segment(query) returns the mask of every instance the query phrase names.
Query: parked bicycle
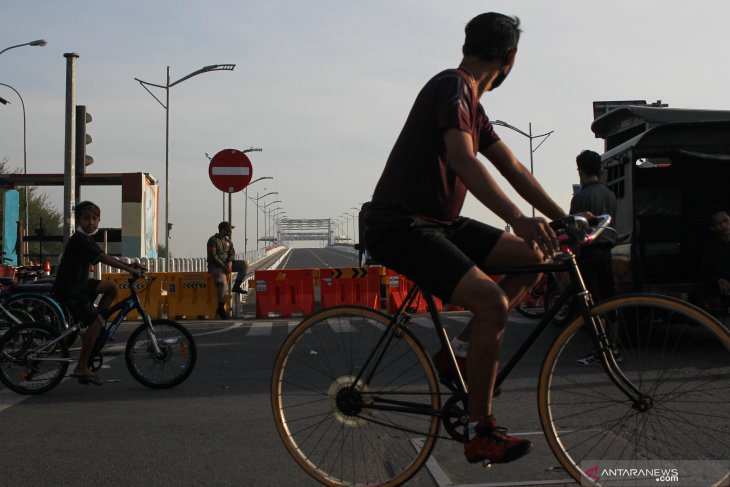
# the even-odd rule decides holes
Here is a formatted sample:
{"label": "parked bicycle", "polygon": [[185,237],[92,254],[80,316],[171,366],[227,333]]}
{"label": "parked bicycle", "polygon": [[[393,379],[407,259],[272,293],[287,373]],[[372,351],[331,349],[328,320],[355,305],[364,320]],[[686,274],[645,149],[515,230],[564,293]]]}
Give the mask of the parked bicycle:
{"label": "parked bicycle", "polygon": [[[134,286],[135,278],[128,278],[130,295],[101,313],[104,324],[89,361],[89,367],[93,370],[100,369],[104,361],[103,348],[114,335],[130,312],[135,311],[142,317],[142,324],[131,333],[125,348],[125,362],[132,376],[140,383],[151,388],[171,388],[183,382],[192,372],[196,362],[197,351],[194,339],[188,330],[178,322],[166,319],[151,319],[143,307]],[[65,376],[70,363],[77,359],[69,357],[68,338],[76,333],[84,334],[80,323],[75,323],[62,333],[47,324],[35,322],[28,322],[12,327],[0,340],[0,381],[13,391],[23,394],[41,394],[58,385]]]}
{"label": "parked bicycle", "polygon": [[68,315],[65,311],[63,306],[51,296],[52,284],[48,283],[27,283],[19,284],[15,282],[13,278],[0,277],[0,326],[0,335],[5,333],[10,328],[22,322],[32,321],[45,324],[61,332],[68,328]]}
{"label": "parked bicycle", "polygon": [[[569,217],[553,223],[564,250],[553,263],[535,266],[487,269],[489,274],[567,272],[571,280],[567,289],[500,371],[495,386],[501,387],[512,370],[545,330],[555,330],[550,324],[558,308],[574,298],[581,313],[559,333],[547,350],[537,383],[539,419],[550,448],[567,473],[582,485],[605,485],[592,469],[598,464],[606,469],[639,461],[665,466],[680,458],[704,469],[693,473],[697,485],[715,485],[729,476],[727,461],[730,455],[730,332],[703,310],[674,298],[649,294],[621,295],[595,304],[585,287],[571,248],[591,242],[610,221],[606,215],[592,231],[584,217]],[[323,310],[303,320],[288,336],[276,357],[271,384],[271,399],[276,428],[286,448],[303,470],[325,485],[401,485],[413,476],[427,460],[437,439],[467,441],[467,387],[431,296],[415,286],[393,317],[359,306],[342,306]],[[441,347],[450,352],[451,376],[437,376],[429,354],[410,330],[407,310],[420,292],[424,295]],[[601,367],[581,367],[575,362],[593,348],[598,351]],[[439,432],[442,423],[446,434]]]}

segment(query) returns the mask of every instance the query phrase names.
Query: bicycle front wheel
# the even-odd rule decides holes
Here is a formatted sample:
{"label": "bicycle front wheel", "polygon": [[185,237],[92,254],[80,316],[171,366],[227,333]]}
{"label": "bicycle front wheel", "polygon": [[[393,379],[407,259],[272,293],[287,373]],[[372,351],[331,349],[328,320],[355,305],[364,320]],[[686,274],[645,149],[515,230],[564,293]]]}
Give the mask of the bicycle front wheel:
{"label": "bicycle front wheel", "polygon": [[190,333],[183,325],[171,320],[161,319],[152,321],[154,333],[144,323],[133,331],[127,343],[125,351],[125,358],[128,369],[133,377],[142,384],[148,387],[156,389],[171,388],[183,382],[192,373],[197,357],[197,351],[194,339]]}
{"label": "bicycle front wheel", "polygon": [[272,407],[277,429],[288,451],[305,471],[320,482],[330,486],[399,485],[413,476],[427,459],[434,445],[439,426],[440,399],[436,377],[429,359],[417,339],[407,330],[397,325],[389,331],[389,317],[370,309],[354,306],[344,306],[324,310],[304,320],[287,337],[276,358],[272,379]]}
{"label": "bicycle front wheel", "polygon": [[540,375],[538,397],[540,419],[551,449],[568,473],[582,485],[656,485],[657,477],[627,476],[626,471],[642,472],[663,471],[684,481],[681,485],[715,485],[728,476],[728,460],[730,456],[730,335],[727,329],[701,310],[679,300],[657,295],[631,295],[610,299],[595,306],[591,313],[600,320],[610,343],[619,375],[623,374],[639,392],[632,400],[614,384],[602,359],[593,365],[580,365],[577,361],[595,350],[588,328],[580,316],[562,331],[547,353]]}
{"label": "bicycle front wheel", "polygon": [[41,394],[55,387],[64,377],[69,365],[68,358],[69,354],[66,342],[62,340],[52,343],[59,335],[58,331],[44,324],[30,322],[17,325],[6,333],[0,339],[0,381],[13,391],[23,394]]}

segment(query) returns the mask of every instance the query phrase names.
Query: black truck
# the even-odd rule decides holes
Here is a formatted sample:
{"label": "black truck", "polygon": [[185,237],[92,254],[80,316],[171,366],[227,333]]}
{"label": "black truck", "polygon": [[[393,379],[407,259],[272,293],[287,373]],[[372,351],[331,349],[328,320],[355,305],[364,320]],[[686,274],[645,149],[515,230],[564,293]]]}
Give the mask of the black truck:
{"label": "black truck", "polygon": [[602,156],[604,181],[617,197],[618,202],[615,228],[618,233],[618,243],[612,252],[618,291],[653,292],[676,296],[705,308],[709,308],[708,289],[702,271],[703,264],[702,245],[711,237],[709,228],[711,211],[719,207],[730,208],[730,111],[668,108],[660,103],[650,105],[640,102],[595,102],[594,107],[594,121],[591,128],[595,135],[605,140],[605,152]]}

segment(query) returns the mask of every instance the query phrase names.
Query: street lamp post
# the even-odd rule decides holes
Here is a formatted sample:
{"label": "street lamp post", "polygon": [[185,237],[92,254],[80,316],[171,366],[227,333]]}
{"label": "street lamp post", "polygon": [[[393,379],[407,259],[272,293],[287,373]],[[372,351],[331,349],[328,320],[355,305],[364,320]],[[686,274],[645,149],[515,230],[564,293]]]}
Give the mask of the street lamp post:
{"label": "street lamp post", "polygon": [[[27,156],[26,133],[26,112],[23,98],[17,90],[11,86],[0,82],[0,85],[7,87],[16,93],[21,102],[23,117],[23,148],[24,174],[27,174]],[[1,54],[11,49],[26,46],[39,46],[41,47],[47,45],[47,41],[43,39],[39,39],[26,43],[11,46],[0,51]],[[29,223],[28,221],[29,217],[28,200],[29,202],[28,193],[28,186],[24,186],[25,213],[25,233],[28,233]],[[21,257],[21,264],[22,262],[22,255]]]}
{"label": "street lamp post", "polygon": [[[550,131],[539,135],[533,135],[531,125],[531,121],[528,126],[529,128],[527,133],[501,120],[497,120],[490,122],[494,125],[506,127],[528,138],[529,139],[530,153],[530,170],[531,174],[534,174],[533,163],[533,154],[547,139],[554,131]],[[543,139],[533,150],[533,139],[543,138]],[[535,217],[535,209],[533,205],[532,210],[532,217]]]}
{"label": "street lamp post", "polygon": [[247,195],[248,186],[258,181],[268,179],[273,179],[273,177],[260,177],[250,182],[247,186],[244,191],[245,195],[244,224],[244,257],[247,252],[247,215],[248,193]]}
{"label": "street lamp post", "polygon": [[[27,152],[26,123],[26,112],[23,98],[17,90],[8,84],[0,83],[0,86],[4,86],[14,91],[21,101],[23,120],[23,154],[24,174],[27,174]],[[28,234],[28,229],[30,225],[28,221],[29,217],[28,200],[29,202],[28,193],[28,188],[26,185],[24,188],[25,212],[24,233]],[[21,255],[21,264],[23,260]]]}
{"label": "street lamp post", "polygon": [[[165,109],[166,115],[165,156],[165,204],[166,254],[166,271],[170,272],[171,243],[170,232],[169,180],[170,127],[170,88],[194,76],[208,72],[223,70],[231,71],[235,68],[235,64],[219,64],[206,66],[183,77],[171,83],[170,80],[170,67],[167,65],[166,78],[166,84],[162,85],[146,82],[137,78],[133,78]],[[166,94],[165,104],[148,88],[150,86],[164,89]]]}
{"label": "street lamp post", "polygon": [[283,201],[279,200],[275,200],[270,202],[263,206],[262,211],[263,209],[264,217],[264,222],[265,232],[268,232],[267,211],[267,208],[271,205],[276,203],[280,203]]}
{"label": "street lamp post", "polygon": [[349,239],[349,233],[348,229],[347,220],[346,218],[344,219],[340,216],[332,218],[337,221],[339,225],[339,231],[342,232],[344,228],[345,232],[345,237]]}
{"label": "street lamp post", "polygon": [[256,213],[256,225],[257,229],[256,234],[256,238],[257,244],[256,248],[258,251],[259,247],[259,212],[260,208],[259,204],[259,200],[267,196],[272,195],[276,195],[279,193],[277,192],[270,192],[258,197],[258,193],[257,192],[256,203],[257,210]]}
{"label": "street lamp post", "polygon": [[269,234],[272,238],[272,243],[276,241],[274,237],[274,221],[279,211],[283,211],[283,208],[280,206],[277,207],[269,210],[269,230],[270,234]]}
{"label": "street lamp post", "polygon": [[355,239],[357,235],[356,230],[355,224],[355,220],[356,216],[352,214],[348,213],[344,213],[344,214],[350,216],[348,217],[352,218],[353,234],[353,247],[355,243]]}
{"label": "street lamp post", "polygon": [[287,218],[287,214],[286,211],[282,211],[276,215],[275,225],[277,237],[277,242],[281,242],[280,238],[281,236],[281,222]]}
{"label": "street lamp post", "polygon": [[11,49],[12,49],[25,46],[45,46],[47,43],[47,41],[43,39],[38,39],[40,40],[37,40],[26,43],[16,45],[3,49],[0,53],[1,54]]}

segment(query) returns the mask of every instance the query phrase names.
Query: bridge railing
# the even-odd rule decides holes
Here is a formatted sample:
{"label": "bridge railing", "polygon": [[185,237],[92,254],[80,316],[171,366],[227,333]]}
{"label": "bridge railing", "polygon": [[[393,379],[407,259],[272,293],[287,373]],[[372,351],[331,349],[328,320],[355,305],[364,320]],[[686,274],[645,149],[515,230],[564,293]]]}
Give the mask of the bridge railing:
{"label": "bridge railing", "polygon": [[[207,257],[186,258],[172,258],[169,272],[203,272],[207,272]],[[136,263],[146,268],[151,272],[168,272],[166,268],[166,258],[162,257],[156,258],[146,258],[148,257],[137,258],[121,257],[120,260],[127,263]],[[246,260],[250,265],[254,264],[272,253],[281,251],[283,247],[282,244],[262,249],[254,250],[244,253],[236,254],[235,258],[238,260]],[[99,280],[102,273],[119,273],[123,271],[106,265],[103,264],[95,266],[94,277]]]}

